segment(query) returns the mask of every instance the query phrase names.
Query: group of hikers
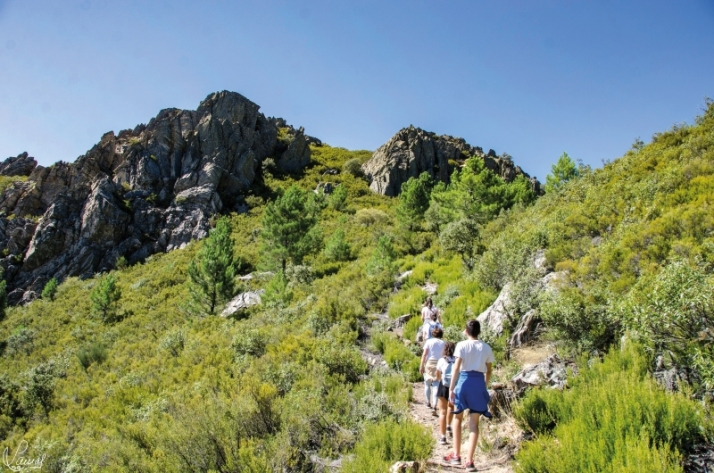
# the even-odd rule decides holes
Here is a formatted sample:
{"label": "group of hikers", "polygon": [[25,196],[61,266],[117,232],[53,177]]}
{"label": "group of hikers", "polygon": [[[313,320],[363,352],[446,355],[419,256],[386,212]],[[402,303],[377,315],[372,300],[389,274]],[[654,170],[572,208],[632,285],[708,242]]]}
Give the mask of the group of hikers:
{"label": "group of hikers", "polygon": [[439,417],[439,443],[447,446],[453,437],[453,451],[444,457],[444,461],[452,465],[461,465],[461,430],[465,411],[468,410],[469,439],[466,460],[464,466],[467,471],[476,471],[473,459],[478,440],[480,415],[491,418],[488,408],[490,398],[487,387],[491,377],[494,357],[491,347],[486,343],[478,339],[480,332],[480,323],[476,320],[469,320],[466,324],[464,332],[466,340],[456,343],[443,340],[443,329],[440,312],[434,307],[431,298],[427,298],[421,312],[423,324],[417,336],[418,341],[423,340],[423,350],[420,366],[420,372],[424,377],[424,391],[427,407],[431,408],[433,415]]}

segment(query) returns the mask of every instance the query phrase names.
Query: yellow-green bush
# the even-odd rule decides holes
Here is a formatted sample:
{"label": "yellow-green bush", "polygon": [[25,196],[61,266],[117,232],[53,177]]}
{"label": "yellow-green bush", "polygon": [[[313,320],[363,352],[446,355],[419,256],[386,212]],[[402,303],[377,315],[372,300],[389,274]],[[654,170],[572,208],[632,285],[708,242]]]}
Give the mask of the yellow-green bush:
{"label": "yellow-green bush", "polygon": [[629,343],[620,350],[614,348],[601,362],[595,361],[589,368],[586,362],[581,364],[579,375],[568,377],[569,389],[562,391],[546,389],[533,390],[516,406],[515,417],[524,429],[539,434],[535,440],[524,444],[517,456],[518,472],[557,472],[681,471],[679,464],[680,453],[713,433],[711,421],[706,418],[703,406],[682,393],[673,394],[665,392],[648,374],[646,358],[636,345]]}
{"label": "yellow-green bush", "polygon": [[399,422],[391,420],[367,427],[355,449],[355,456],[344,464],[341,472],[346,473],[381,473],[387,470],[392,463],[402,460],[423,460],[430,457],[433,446],[433,442],[430,432],[424,427],[410,420]]}

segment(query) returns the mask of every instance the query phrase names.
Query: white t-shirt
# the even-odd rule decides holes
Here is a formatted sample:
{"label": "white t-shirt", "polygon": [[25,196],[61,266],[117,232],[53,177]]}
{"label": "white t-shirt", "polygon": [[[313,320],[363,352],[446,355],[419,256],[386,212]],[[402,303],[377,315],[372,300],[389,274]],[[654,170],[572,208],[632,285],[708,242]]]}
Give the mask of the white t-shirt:
{"label": "white t-shirt", "polygon": [[493,352],[490,346],[485,342],[478,340],[468,340],[457,343],[454,354],[454,356],[462,359],[460,371],[479,371],[485,373],[487,370],[486,363],[493,363],[495,360]]}
{"label": "white t-shirt", "polygon": [[431,314],[438,311],[437,310],[436,308],[432,306],[431,308],[425,305],[422,309],[421,313],[422,321],[429,321],[431,318]]}
{"label": "white t-shirt", "polygon": [[[443,357],[438,360],[436,368],[438,372],[442,373],[442,380],[444,379],[444,375],[445,371],[447,368],[449,363],[453,363],[456,359],[453,357]],[[453,373],[453,369],[452,367],[452,371]]]}
{"label": "white t-shirt", "polygon": [[424,351],[428,351],[427,361],[432,360],[438,360],[443,357],[443,353],[445,345],[445,343],[442,339],[432,338],[425,342],[423,347]]}

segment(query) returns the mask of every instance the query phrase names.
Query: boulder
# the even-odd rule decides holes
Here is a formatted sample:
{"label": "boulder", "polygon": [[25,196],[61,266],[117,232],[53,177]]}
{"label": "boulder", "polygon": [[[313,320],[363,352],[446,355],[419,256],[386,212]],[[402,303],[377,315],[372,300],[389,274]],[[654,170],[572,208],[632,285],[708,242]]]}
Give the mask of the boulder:
{"label": "boulder", "polygon": [[400,461],[393,464],[389,469],[389,473],[419,473],[423,471],[423,466],[420,462],[414,461]]}
{"label": "boulder", "polygon": [[508,323],[510,319],[508,308],[510,304],[510,298],[511,284],[509,283],[504,287],[494,303],[476,318],[480,322],[482,330],[486,330],[495,335],[500,335],[504,329],[504,325]]}
{"label": "boulder", "polygon": [[689,447],[684,457],[682,463],[685,473],[714,473],[714,443],[702,443]]}
{"label": "boulder", "polygon": [[237,93],[224,91],[209,95],[195,110],[164,109],[147,124],[115,133],[106,133],[94,147],[71,164],[60,162],[48,167],[39,166],[25,153],[0,163],[0,174],[29,175],[26,181],[12,183],[0,196],[0,248],[10,253],[0,261],[5,273],[11,302],[19,302],[24,290],[31,290],[36,281],[46,281],[51,277],[90,276],[94,273],[113,269],[117,258],[124,256],[132,263],[142,260],[154,253],[183,247],[191,241],[205,237],[210,229],[210,217],[223,209],[246,210],[244,195],[254,182],[264,159],[272,158],[281,172],[297,172],[310,162],[310,140],[301,128],[296,130],[278,118],[267,118],[259,112],[259,106]]}
{"label": "boulder", "polygon": [[265,292],[262,288],[258,290],[245,292],[240,294],[230,301],[220,315],[224,317],[232,316],[236,313],[245,309],[261,303],[261,295]]}
{"label": "boulder", "polygon": [[[487,167],[509,182],[519,175],[529,176],[519,167],[514,165],[509,156],[497,157],[493,151],[486,155],[481,148],[469,145],[464,139],[443,135],[439,136],[434,133],[411,126],[401,130],[377,150],[370,159],[361,166],[370,183],[370,188],[377,193],[395,197],[400,191],[401,185],[411,177],[417,178],[422,172],[427,172],[433,179],[448,183],[455,168],[463,163],[468,157],[479,156]],[[534,180],[534,184],[540,194],[539,184]]]}
{"label": "boulder", "polygon": [[517,348],[530,341],[534,338],[541,321],[536,310],[532,309],[521,317],[513,333],[509,339],[508,344],[509,348]]}
{"label": "boulder", "polygon": [[514,376],[511,381],[515,387],[518,393],[523,393],[527,388],[544,385],[552,388],[563,389],[566,383],[567,373],[567,368],[570,368],[577,372],[577,368],[574,364],[564,362],[556,353],[534,365],[524,369]]}
{"label": "boulder", "polygon": [[0,175],[7,176],[29,176],[38,164],[33,157],[29,157],[27,152],[23,152],[16,157],[10,157],[1,163],[0,164]]}
{"label": "boulder", "polygon": [[395,319],[393,326],[399,328],[397,327],[402,327],[414,316],[411,314],[405,314]]}

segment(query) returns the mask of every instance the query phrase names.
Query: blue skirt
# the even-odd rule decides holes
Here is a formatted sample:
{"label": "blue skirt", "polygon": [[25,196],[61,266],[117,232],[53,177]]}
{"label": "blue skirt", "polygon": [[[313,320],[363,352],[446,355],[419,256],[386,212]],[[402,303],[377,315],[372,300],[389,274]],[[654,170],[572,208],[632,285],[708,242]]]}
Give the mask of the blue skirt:
{"label": "blue skirt", "polygon": [[481,414],[488,418],[493,417],[488,411],[488,405],[490,400],[490,396],[486,386],[484,373],[477,371],[461,371],[455,389],[455,400],[454,404],[455,408],[454,413],[459,414],[468,408],[471,413],[476,413]]}

